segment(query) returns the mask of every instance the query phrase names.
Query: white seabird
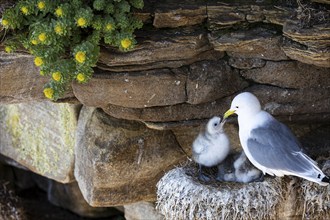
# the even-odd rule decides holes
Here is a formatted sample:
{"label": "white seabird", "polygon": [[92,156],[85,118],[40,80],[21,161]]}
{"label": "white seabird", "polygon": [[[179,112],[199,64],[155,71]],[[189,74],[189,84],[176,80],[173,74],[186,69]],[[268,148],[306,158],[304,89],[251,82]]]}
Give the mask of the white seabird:
{"label": "white seabird", "polygon": [[204,178],[201,175],[201,166],[211,167],[219,164],[226,158],[229,153],[230,149],[230,142],[228,138],[223,129],[224,121],[221,122],[221,118],[216,116],[209,120],[204,131],[200,132],[196,139],[194,141],[192,145],[192,149],[193,157],[194,161],[200,165],[200,177]]}
{"label": "white seabird", "polygon": [[224,115],[224,119],[233,114],[238,114],[239,136],[242,147],[246,155],[253,165],[263,172],[273,176],[278,176],[291,175],[300,177],[319,184],[325,186],[329,184],[330,180],[321,170],[312,159],[302,152],[301,144],[287,126],[276,120],[275,118],[265,111],[261,110],[261,106],[259,100],[251,93],[245,92],[236,96],[233,100],[230,108]]}

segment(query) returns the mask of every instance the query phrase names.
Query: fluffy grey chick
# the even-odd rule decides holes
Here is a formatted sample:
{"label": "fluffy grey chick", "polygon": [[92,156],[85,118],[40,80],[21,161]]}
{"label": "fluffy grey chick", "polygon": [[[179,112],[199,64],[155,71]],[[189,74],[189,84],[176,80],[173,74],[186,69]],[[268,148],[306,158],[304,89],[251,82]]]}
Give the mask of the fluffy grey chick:
{"label": "fluffy grey chick", "polygon": [[224,126],[225,121],[221,121],[220,117],[215,116],[209,120],[204,131],[200,133],[194,141],[192,147],[193,157],[194,161],[198,163],[200,167],[199,172],[199,176],[201,180],[208,181],[207,177],[203,176],[201,172],[202,166],[210,167],[215,166],[222,162],[227,156],[230,150],[230,143],[228,138],[223,129],[223,124]]}
{"label": "fluffy grey chick", "polygon": [[253,166],[253,164],[249,161],[244,152],[243,150],[241,153],[230,154],[223,163],[219,164],[218,167],[218,174],[217,179],[218,181],[235,182],[247,183],[252,182],[259,182],[264,180],[264,176],[262,172],[260,170]]}

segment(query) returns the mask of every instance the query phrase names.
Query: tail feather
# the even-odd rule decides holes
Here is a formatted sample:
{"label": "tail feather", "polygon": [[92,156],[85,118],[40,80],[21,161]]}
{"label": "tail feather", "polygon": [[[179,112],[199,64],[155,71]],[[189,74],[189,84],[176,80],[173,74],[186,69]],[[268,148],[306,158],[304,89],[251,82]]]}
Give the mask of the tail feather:
{"label": "tail feather", "polygon": [[326,176],[321,180],[323,182],[330,183],[330,178]]}

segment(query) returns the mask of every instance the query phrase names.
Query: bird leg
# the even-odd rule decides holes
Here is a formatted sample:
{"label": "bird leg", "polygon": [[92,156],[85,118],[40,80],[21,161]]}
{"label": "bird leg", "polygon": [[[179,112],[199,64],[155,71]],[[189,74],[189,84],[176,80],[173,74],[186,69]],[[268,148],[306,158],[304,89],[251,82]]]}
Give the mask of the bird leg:
{"label": "bird leg", "polygon": [[264,174],[262,173],[261,172],[260,176],[252,181],[250,182],[263,182],[264,180]]}
{"label": "bird leg", "polygon": [[211,178],[209,177],[205,174],[203,174],[202,167],[202,166],[200,163],[199,166],[198,179],[203,182],[210,182]]}

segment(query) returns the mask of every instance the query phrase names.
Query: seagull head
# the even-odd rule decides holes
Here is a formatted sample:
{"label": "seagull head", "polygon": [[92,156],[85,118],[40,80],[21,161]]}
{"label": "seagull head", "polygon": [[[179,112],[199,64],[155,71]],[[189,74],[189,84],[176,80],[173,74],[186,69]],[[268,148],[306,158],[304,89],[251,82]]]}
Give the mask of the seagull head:
{"label": "seagull head", "polygon": [[208,121],[206,129],[208,133],[212,135],[218,133],[222,133],[223,131],[223,124],[225,124],[221,122],[221,118],[216,116],[215,116]]}
{"label": "seagull head", "polygon": [[256,114],[261,111],[261,106],[259,101],[256,96],[251,93],[247,92],[244,92],[239,94],[232,100],[231,106],[229,110],[225,112],[224,117],[224,119],[228,118],[229,116],[233,114],[248,116],[252,116]]}

